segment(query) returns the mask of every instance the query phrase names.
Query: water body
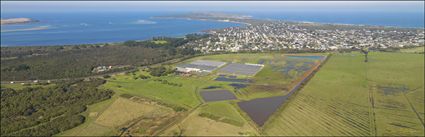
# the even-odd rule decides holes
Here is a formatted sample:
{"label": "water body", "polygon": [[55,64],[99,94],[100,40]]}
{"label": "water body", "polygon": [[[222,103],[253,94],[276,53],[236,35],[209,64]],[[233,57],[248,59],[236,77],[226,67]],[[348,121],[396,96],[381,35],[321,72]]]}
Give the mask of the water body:
{"label": "water body", "polygon": [[[186,34],[199,32],[210,29],[216,29],[237,26],[241,26],[241,24],[226,22],[204,21],[176,19],[155,19],[150,17],[156,16],[180,14],[194,12],[192,11],[138,11],[110,12],[100,12],[92,11],[71,13],[69,12],[31,12],[27,11],[17,12],[1,12],[2,18],[8,18],[25,17],[40,20],[40,22],[27,24],[1,25],[1,46],[20,46],[55,45],[78,44],[116,42],[120,42],[128,40],[143,40],[158,36],[168,36],[172,37],[183,36]],[[405,27],[424,27],[424,12],[419,12],[385,11],[380,12],[372,11],[368,12],[346,11],[312,11],[295,11],[275,9],[271,11],[266,10],[262,11],[251,11],[247,10],[241,11],[223,11],[229,13],[237,13],[251,16],[257,19],[274,19],[292,21],[301,21],[326,23],[354,24]]]}
{"label": "water body", "polygon": [[[114,42],[120,42],[128,40],[142,40],[149,39],[153,37],[162,36],[178,37],[191,33],[200,33],[204,30],[239,26],[242,24],[223,22],[190,20],[178,19],[156,19],[151,17],[157,16],[174,14],[165,12],[126,12],[122,13],[118,12],[104,12],[98,13],[94,12],[82,13],[28,13],[21,12],[17,13],[2,13],[2,18],[26,17],[39,20],[40,22],[26,24],[4,25],[1,26],[1,46],[25,46],[79,44]],[[43,25],[43,29],[30,29],[42,27]],[[28,29],[27,31],[21,31]]]}
{"label": "water body", "polygon": [[289,96],[276,96],[274,97],[264,98],[254,99],[252,100],[239,102],[237,103],[240,108],[247,113],[250,118],[259,126],[263,126],[264,124],[273,113],[286,101]]}
{"label": "water body", "polygon": [[235,95],[229,91],[227,90],[214,90],[212,91],[201,91],[200,93],[205,102],[221,101],[226,100],[232,100],[237,99]]}
{"label": "water body", "polygon": [[287,56],[287,58],[292,59],[310,59],[317,60],[321,60],[325,57],[323,56]]}
{"label": "water body", "polygon": [[245,83],[249,83],[253,81],[249,79],[239,79],[235,77],[232,76],[220,75],[214,80],[217,81],[230,82]]}
{"label": "water body", "polygon": [[424,28],[424,12],[407,12],[394,10],[378,11],[353,11],[331,10],[333,9],[323,11],[307,10],[283,10],[279,10],[264,12],[265,11],[249,12],[244,12],[251,14],[254,18],[269,19],[278,19],[290,21],[298,21],[309,22],[326,23],[349,24],[362,25],[385,26],[401,27],[408,28]]}

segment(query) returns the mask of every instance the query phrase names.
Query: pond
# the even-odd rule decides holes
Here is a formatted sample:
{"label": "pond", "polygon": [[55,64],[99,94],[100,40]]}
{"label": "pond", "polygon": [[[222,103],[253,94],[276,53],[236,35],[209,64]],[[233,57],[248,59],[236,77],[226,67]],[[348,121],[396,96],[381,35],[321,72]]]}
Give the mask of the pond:
{"label": "pond", "polygon": [[236,63],[230,63],[219,70],[220,73],[230,74],[237,75],[245,75],[250,76],[254,75],[263,68],[262,67],[261,65],[246,64]]}
{"label": "pond", "polygon": [[324,59],[324,56],[287,56],[287,58],[298,59],[309,59],[320,60]]}
{"label": "pond", "polygon": [[237,99],[235,95],[229,91],[227,90],[210,90],[206,91],[201,91],[200,93],[204,101],[207,102],[219,101],[228,100],[233,100]]}
{"label": "pond", "polygon": [[202,89],[212,89],[221,88],[221,86],[209,86],[204,88]]}
{"label": "pond", "polygon": [[245,84],[235,83],[230,83],[232,84],[228,84],[231,86],[235,88],[235,89],[239,89],[247,87],[249,85]]}
{"label": "pond", "polygon": [[233,76],[220,75],[214,80],[217,81],[231,82],[244,83],[248,83],[253,82],[249,79],[239,79]]}
{"label": "pond", "polygon": [[264,124],[273,113],[286,101],[289,96],[274,96],[276,97],[263,98],[255,99],[247,101],[242,101],[237,103],[240,108],[245,112],[246,112],[251,119],[259,126],[263,126]]}

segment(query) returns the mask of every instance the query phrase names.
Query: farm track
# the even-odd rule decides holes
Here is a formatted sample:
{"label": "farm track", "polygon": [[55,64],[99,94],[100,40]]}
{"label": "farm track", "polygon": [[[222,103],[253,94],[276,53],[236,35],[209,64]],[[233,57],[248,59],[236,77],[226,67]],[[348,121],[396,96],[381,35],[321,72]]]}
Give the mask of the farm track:
{"label": "farm track", "polygon": [[377,91],[377,87],[375,83],[373,83],[372,86],[369,87],[369,100],[370,104],[369,111],[370,121],[371,133],[370,135],[378,136],[377,135],[376,118],[375,110],[374,93],[375,92]]}
{"label": "farm track", "polygon": [[417,117],[420,121],[423,127],[425,128],[425,125],[423,119],[421,118],[419,113],[415,108],[409,99],[406,95],[406,92],[403,92],[402,94],[405,99],[406,99],[409,104],[409,105],[411,108],[415,113]]}
{"label": "farm track", "polygon": [[196,112],[195,111],[203,105],[206,103],[201,99],[201,97],[199,92],[199,88],[197,87],[195,91],[196,93],[196,97],[200,102],[200,104],[196,106],[195,107],[185,114],[184,114],[179,118],[178,118],[171,123],[166,125],[165,127],[161,128],[161,130],[160,130],[151,136],[160,136],[163,132],[172,127],[176,125],[177,124],[181,123],[187,119],[190,117],[188,116],[194,115],[192,114]]}
{"label": "farm track", "polygon": [[[291,135],[289,136],[298,135],[314,135],[353,136],[369,136],[375,134],[374,128],[374,124],[371,124],[370,107],[341,100],[326,100],[311,96],[305,95],[301,93],[297,93],[296,97],[294,97],[287,103],[292,105],[289,107],[284,107],[285,111],[281,111],[280,113],[286,113],[277,116],[277,121],[286,121],[281,124],[277,124],[278,128],[273,129],[277,131],[271,131],[270,135],[274,135],[273,132],[278,133],[286,133],[283,135]],[[294,89],[301,89],[302,85],[292,84]],[[313,75],[303,75],[303,77],[307,79],[313,77]],[[312,127],[310,128],[297,129],[292,127],[307,127]],[[323,107],[316,104],[325,104]],[[321,64],[323,65],[330,56]],[[305,80],[296,80],[300,82]],[[301,87],[295,87],[300,85]]]}

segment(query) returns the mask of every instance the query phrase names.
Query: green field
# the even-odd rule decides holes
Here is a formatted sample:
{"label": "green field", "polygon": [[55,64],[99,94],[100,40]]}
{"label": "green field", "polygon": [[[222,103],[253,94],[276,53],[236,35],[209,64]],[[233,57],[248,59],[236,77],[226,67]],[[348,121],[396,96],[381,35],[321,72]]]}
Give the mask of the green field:
{"label": "green field", "polygon": [[199,107],[200,113],[202,113],[209,114],[213,116],[218,118],[219,120],[230,121],[229,124],[232,124],[237,126],[241,126],[245,124],[246,123],[245,121],[238,112],[237,107],[238,106],[233,105],[228,102],[224,101],[226,102],[213,102],[206,104],[200,108]]}
{"label": "green field", "polygon": [[[169,136],[173,135],[174,136],[178,135],[187,136],[241,136],[239,135],[247,136],[251,136],[258,135],[256,129],[251,126],[241,115],[238,111],[236,106],[230,102],[226,101],[222,101],[218,102],[214,102],[205,104],[201,106],[193,112],[186,117],[183,121],[166,130],[162,135]],[[209,114],[206,117],[205,114]]]}
{"label": "green field", "polygon": [[151,42],[154,42],[152,43],[159,44],[167,44],[169,42],[165,40],[155,40]]}
{"label": "green field", "polygon": [[423,55],[425,48],[424,46],[422,46],[420,47],[408,48],[404,49],[400,49],[400,52],[407,53],[422,53]]}
{"label": "green field", "polygon": [[[119,95],[115,94],[112,98],[89,106],[88,109],[82,114],[86,117],[86,121],[82,124],[76,127],[61,133],[55,136],[112,136],[117,134],[114,128],[103,126],[95,122],[98,117],[106,110],[107,110],[110,105],[119,98]],[[97,114],[95,115],[91,115],[90,117],[90,114]]]}
{"label": "green field", "polygon": [[[209,81],[208,77],[178,77],[173,75],[156,78],[151,78],[146,80],[138,79],[135,80],[133,77],[142,74],[148,75],[147,72],[139,71],[134,74],[128,74],[118,75],[114,77],[105,84],[104,87],[115,91],[122,94],[128,94],[137,96],[141,96],[167,103],[187,108],[192,108],[200,104],[200,100],[198,98],[196,93],[197,89],[205,85]],[[158,81],[155,81],[155,79],[165,80],[169,82],[181,84],[181,87],[164,84]]]}
{"label": "green field", "polygon": [[[333,55],[308,84],[294,97],[269,121],[264,128],[265,135],[333,135],[337,136],[346,135],[366,136],[373,135],[424,135],[424,129],[423,121],[424,113],[424,89],[423,85],[424,81],[424,54],[385,53],[373,52],[369,54],[369,63],[362,62],[364,58],[360,53],[340,54]],[[405,92],[401,92],[400,87],[406,88]],[[385,88],[395,90],[383,91]]]}
{"label": "green field", "polygon": [[[185,63],[195,60],[213,60],[244,63],[257,63],[264,59],[265,67],[253,77],[239,76],[237,78],[249,78],[255,80],[248,87],[237,90],[230,86],[228,82],[213,81],[217,76],[216,71],[210,74],[185,76],[174,74],[158,77],[152,77],[145,79],[139,79],[140,75],[150,76],[147,71],[141,70],[131,73],[114,75],[101,87],[114,90],[116,94],[112,99],[89,106],[88,111],[82,113],[88,118],[84,124],[58,135],[72,136],[79,135],[118,135],[117,125],[109,126],[111,123],[120,125],[132,119],[137,119],[140,115],[129,116],[115,117],[121,103],[116,103],[119,95],[126,94],[158,101],[173,106],[184,107],[187,111],[175,115],[179,117],[170,116],[176,123],[158,135],[293,135],[329,135],[342,136],[351,135],[358,136],[381,135],[423,135],[424,109],[424,86],[424,54],[370,52],[369,57],[369,62],[365,63],[363,55],[358,53],[333,54],[316,75],[296,94],[275,113],[263,127],[256,127],[250,119],[242,114],[235,102],[256,98],[267,97],[286,94],[287,86],[303,72],[290,71],[291,79],[275,69],[285,66],[287,61],[284,54],[228,54],[204,56],[193,58],[180,63]],[[233,101],[203,102],[198,92],[209,86],[217,86],[234,92],[238,99]],[[142,126],[144,122],[139,123],[140,127],[137,132],[149,132]],[[312,60],[302,60],[295,64],[296,66]],[[124,106],[128,107],[137,105],[133,103]],[[174,84],[164,84],[164,80]],[[137,111],[143,111],[137,107],[133,107]],[[263,85],[263,89],[258,87]]]}

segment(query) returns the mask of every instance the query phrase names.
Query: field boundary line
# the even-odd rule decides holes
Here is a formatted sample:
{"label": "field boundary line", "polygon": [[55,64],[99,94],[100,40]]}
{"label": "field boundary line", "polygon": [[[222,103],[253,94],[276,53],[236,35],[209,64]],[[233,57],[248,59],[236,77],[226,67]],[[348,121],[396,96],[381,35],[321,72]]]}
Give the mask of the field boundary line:
{"label": "field boundary line", "polygon": [[375,93],[377,86],[376,88],[376,83],[372,82],[372,86],[369,87],[369,104],[370,102],[369,110],[370,124],[371,128],[370,126],[371,131],[370,135],[377,136],[377,135],[376,118],[374,96],[374,91]]}
{"label": "field boundary line", "polygon": [[409,104],[409,105],[411,108],[413,110],[420,121],[423,127],[425,128],[425,126],[424,122],[420,116],[420,115],[415,108],[411,102],[406,95],[406,93],[404,92],[402,93],[404,97],[407,101]]}
{"label": "field boundary line", "polygon": [[296,97],[297,91],[300,91],[314,76],[320,69],[322,66],[326,64],[326,63],[332,55],[333,54],[327,54],[324,59],[323,59],[318,63],[316,63],[314,67],[308,71],[306,72],[299,78],[290,84],[289,85],[293,87],[288,89],[290,89],[287,95],[284,96],[288,96],[287,100],[274,112],[271,115],[266,121],[262,127],[259,127],[260,131],[260,133],[263,133],[266,126],[269,125],[269,124],[271,120],[276,118],[276,114],[279,112],[283,111],[283,110],[287,105],[289,103]]}
{"label": "field boundary line", "polygon": [[200,104],[199,104],[192,109],[187,112],[187,113],[182,115],[180,118],[175,118],[177,119],[172,122],[168,124],[152,135],[153,136],[160,136],[160,134],[167,130],[168,129],[169,129],[175,125],[183,122],[199,108],[206,103],[201,99],[200,100],[200,96],[199,87],[196,87],[195,91],[195,95],[196,97],[200,102]]}

